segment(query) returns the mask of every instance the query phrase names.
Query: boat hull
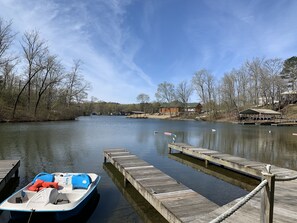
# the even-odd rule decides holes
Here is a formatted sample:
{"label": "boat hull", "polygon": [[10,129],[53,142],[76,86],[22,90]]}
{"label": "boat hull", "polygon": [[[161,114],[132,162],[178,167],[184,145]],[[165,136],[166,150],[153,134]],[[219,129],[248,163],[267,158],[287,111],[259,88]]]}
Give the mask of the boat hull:
{"label": "boat hull", "polygon": [[[73,223],[72,219],[77,217],[81,219],[82,218],[88,218],[90,214],[89,212],[96,207],[99,200],[99,194],[97,190],[94,190],[74,209],[70,211],[66,211],[46,212],[33,212],[31,218],[33,219],[32,222],[45,222],[58,222],[70,220]],[[31,212],[14,211],[10,211],[11,219],[12,222],[27,222],[30,217],[31,213]]]}

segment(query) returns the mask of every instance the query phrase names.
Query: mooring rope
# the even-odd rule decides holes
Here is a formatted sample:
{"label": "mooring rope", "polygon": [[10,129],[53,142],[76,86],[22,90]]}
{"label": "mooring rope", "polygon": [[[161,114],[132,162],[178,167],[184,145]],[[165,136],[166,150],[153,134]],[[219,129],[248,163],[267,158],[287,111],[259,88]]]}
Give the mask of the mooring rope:
{"label": "mooring rope", "polygon": [[221,222],[230,216],[234,213],[245,204],[261,190],[268,182],[265,178],[253,191],[252,191],[248,194],[242,199],[237,203],[225,212],[223,213],[219,216],[211,221],[209,222],[212,223],[217,223]]}
{"label": "mooring rope", "polygon": [[32,209],[32,212],[31,212],[28,220],[27,223],[30,223],[31,219],[32,216],[35,211],[35,209]]}

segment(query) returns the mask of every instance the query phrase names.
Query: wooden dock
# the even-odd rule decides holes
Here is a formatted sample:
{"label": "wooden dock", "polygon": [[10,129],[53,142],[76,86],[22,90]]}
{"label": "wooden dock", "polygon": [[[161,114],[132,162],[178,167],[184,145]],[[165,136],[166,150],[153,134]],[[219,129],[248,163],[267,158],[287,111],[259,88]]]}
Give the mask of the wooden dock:
{"label": "wooden dock", "polygon": [[[251,161],[244,158],[233,156],[228,154],[224,154],[217,151],[208,149],[195,147],[184,143],[168,143],[169,153],[173,150],[175,150],[191,156],[205,161],[206,167],[208,163],[210,163],[227,168],[231,170],[239,172],[243,174],[249,175],[256,178],[261,179],[262,173],[265,169],[268,164],[255,161]],[[297,171],[292,170],[271,165],[271,172],[275,174],[278,177],[288,177],[297,175]]]}
{"label": "wooden dock", "polygon": [[18,169],[20,165],[20,160],[0,160],[0,191],[2,191],[2,190],[8,182],[13,176],[18,176]]}
{"label": "wooden dock", "polygon": [[103,163],[103,168],[121,193],[124,197],[130,204],[145,223],[167,223],[168,221],[151,205],[145,200],[143,196],[138,193],[134,187],[124,187],[123,175],[110,163]]}
{"label": "wooden dock", "polygon": [[123,175],[125,184],[127,181],[132,184],[137,191],[170,223],[191,222],[199,219],[203,216],[219,208],[217,205],[196,192],[188,188],[148,163],[140,159],[135,155],[132,154],[124,149],[109,149],[104,151],[105,162],[108,161],[116,167]]}
{"label": "wooden dock", "polygon": [[[188,155],[204,160],[205,160],[206,165],[210,162],[216,165],[224,167],[240,173],[243,173],[257,178],[261,178],[261,173],[267,164],[248,160],[243,158],[232,156],[228,154],[223,154],[217,151],[194,147],[190,145],[182,143],[174,143],[168,145],[169,150],[176,150]],[[291,181],[276,181],[275,185],[274,202],[273,222],[286,223],[293,223],[297,222],[297,180],[293,180]],[[223,222],[230,223],[237,222],[239,223],[260,222],[261,203],[260,192],[257,195]],[[194,221],[200,223],[209,222],[230,208],[242,198],[239,198],[209,213]],[[281,178],[297,176],[297,171],[279,167],[272,165],[271,172],[276,175],[277,178]]]}

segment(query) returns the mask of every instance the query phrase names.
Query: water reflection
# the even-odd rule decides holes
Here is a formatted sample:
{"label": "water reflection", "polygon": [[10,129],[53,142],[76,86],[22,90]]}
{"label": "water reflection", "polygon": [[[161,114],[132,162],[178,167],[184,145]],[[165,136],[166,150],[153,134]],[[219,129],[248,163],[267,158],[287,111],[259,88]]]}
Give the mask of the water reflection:
{"label": "water reflection", "polygon": [[[221,152],[245,158],[256,161],[273,164],[279,166],[297,170],[297,164],[295,161],[297,157],[297,137],[291,134],[297,129],[294,127],[259,126],[246,126],[224,123],[211,123],[207,128],[203,125],[197,128],[196,132],[192,131],[186,132],[181,134],[184,141],[196,146],[221,151]],[[213,128],[217,130],[214,132],[210,131]]]}
{"label": "water reflection", "polygon": [[[188,166],[198,171],[202,171],[202,172],[215,177],[233,185],[237,186],[243,189],[248,191],[252,191],[260,182],[256,179],[246,176],[240,174],[230,170],[223,168],[217,166],[210,163],[209,163],[206,168],[205,163],[205,162],[183,154],[181,153],[172,153],[167,155],[169,158]],[[235,199],[237,197],[235,197],[231,199]]]}
{"label": "water reflection", "polygon": [[[175,160],[168,156],[167,144],[173,140],[163,132],[171,132],[177,135],[176,142],[184,142],[194,146],[212,149],[225,153],[257,161],[273,164],[279,166],[297,170],[297,137],[291,134],[297,132],[297,127],[255,126],[247,126],[225,123],[186,121],[153,120],[145,119],[128,119],[124,117],[111,117],[98,116],[94,117],[80,117],[78,121],[35,123],[0,123],[0,159],[21,159],[20,175],[20,182],[16,189],[24,186],[33,179],[36,174],[42,171],[53,172],[93,172],[103,176],[98,189],[102,192],[98,207],[87,222],[116,222],[124,218],[131,222],[136,222],[140,221],[136,213],[122,193],[120,189],[103,168],[103,149],[110,148],[126,148],[140,158],[150,163],[160,170],[211,200],[222,205],[237,196],[247,193],[237,186],[221,183],[219,179],[206,174],[187,163]],[[0,217],[0,221],[6,218],[7,212],[3,212]],[[222,191],[231,197],[221,196]],[[104,204],[100,203],[103,199]],[[233,178],[238,179],[235,175]]]}

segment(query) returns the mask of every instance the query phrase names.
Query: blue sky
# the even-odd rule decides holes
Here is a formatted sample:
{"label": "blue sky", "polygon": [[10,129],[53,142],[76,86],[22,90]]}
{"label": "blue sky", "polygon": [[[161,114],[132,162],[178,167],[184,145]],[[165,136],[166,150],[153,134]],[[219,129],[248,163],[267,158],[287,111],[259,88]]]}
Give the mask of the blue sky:
{"label": "blue sky", "polygon": [[[206,68],[219,79],[226,72],[239,67],[247,60],[258,57],[286,59],[297,54],[297,1],[291,0],[160,0],[14,0],[0,0],[0,17],[7,21],[12,20],[14,30],[20,39],[25,31],[38,30],[42,38],[46,40],[52,53],[57,54],[66,67],[71,67],[73,59],[81,59],[83,63],[82,72],[86,80],[91,81],[92,89],[89,93],[89,97],[94,96],[100,100],[124,103],[137,103],[136,98],[141,92],[150,95],[151,101],[155,100],[155,94],[158,84],[166,81],[176,85],[183,80],[190,82],[195,71]],[[16,52],[20,46],[18,40],[14,46]],[[192,101],[199,100],[194,94]]]}

